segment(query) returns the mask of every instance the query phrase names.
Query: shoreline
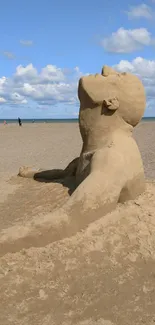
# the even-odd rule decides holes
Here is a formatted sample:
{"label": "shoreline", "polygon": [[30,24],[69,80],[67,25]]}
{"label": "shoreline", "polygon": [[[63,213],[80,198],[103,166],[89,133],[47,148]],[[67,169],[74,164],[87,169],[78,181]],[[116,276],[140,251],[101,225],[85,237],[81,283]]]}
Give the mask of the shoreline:
{"label": "shoreline", "polygon": [[[22,120],[22,124],[59,124],[74,123],[78,123],[78,118],[74,119],[56,119],[45,118],[41,119],[20,119]],[[5,125],[13,124],[17,124],[18,126],[18,120],[16,119],[0,119],[0,125],[2,124],[3,126],[5,120],[8,123]],[[155,122],[155,117],[143,117],[139,123],[146,122]]]}

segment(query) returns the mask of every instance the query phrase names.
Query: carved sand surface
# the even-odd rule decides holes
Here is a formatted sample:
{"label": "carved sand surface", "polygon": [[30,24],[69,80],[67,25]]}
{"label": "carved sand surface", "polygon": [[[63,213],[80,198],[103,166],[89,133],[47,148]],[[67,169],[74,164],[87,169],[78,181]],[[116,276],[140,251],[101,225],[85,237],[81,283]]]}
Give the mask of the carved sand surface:
{"label": "carved sand surface", "polygon": [[[81,140],[77,124],[67,125],[24,125],[22,129],[15,126],[0,127],[1,139],[0,146],[2,158],[0,164],[2,176],[0,182],[0,250],[0,324],[8,325],[13,324],[25,325],[29,324],[50,325],[58,324],[69,325],[126,325],[155,324],[155,318],[155,213],[155,147],[154,143],[155,129],[154,123],[141,123],[133,130],[142,117],[145,107],[145,96],[143,87],[140,81],[132,75],[119,74],[105,66],[101,75],[90,76],[82,78],[79,83],[80,114],[79,121],[83,145],[81,151]],[[28,166],[32,165],[37,167],[20,169],[21,178],[16,176],[19,167],[22,163]],[[128,85],[127,90],[123,89],[124,95],[122,95],[122,83]],[[40,171],[40,166],[45,166],[45,171]],[[147,181],[144,180],[144,170]]]}
{"label": "carved sand surface", "polygon": [[143,324],[154,324],[155,278],[155,239],[154,235],[155,229],[155,220],[154,216],[155,206],[155,188],[153,184],[148,184],[146,192],[133,202],[129,201],[122,205],[118,205],[115,211],[90,224],[86,230],[71,237],[42,247],[25,249],[13,254],[9,253],[0,258],[0,312],[0,324],[7,324],[81,324]]}

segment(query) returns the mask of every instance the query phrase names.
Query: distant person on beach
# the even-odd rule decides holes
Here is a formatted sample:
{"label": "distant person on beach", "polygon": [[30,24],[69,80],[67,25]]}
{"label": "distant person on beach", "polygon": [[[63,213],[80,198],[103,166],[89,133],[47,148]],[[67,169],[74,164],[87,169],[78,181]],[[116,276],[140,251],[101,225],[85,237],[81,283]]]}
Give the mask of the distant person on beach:
{"label": "distant person on beach", "polygon": [[18,120],[19,126],[22,126],[22,123],[20,118],[18,116]]}
{"label": "distant person on beach", "polygon": [[7,123],[5,119],[3,124],[6,125]]}

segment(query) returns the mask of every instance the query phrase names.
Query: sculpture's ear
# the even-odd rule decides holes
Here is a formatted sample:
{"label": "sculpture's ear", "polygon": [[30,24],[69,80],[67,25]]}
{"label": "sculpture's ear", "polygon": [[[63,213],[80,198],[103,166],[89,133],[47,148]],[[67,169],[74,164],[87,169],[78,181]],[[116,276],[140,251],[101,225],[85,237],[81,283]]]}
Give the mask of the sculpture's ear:
{"label": "sculpture's ear", "polygon": [[117,110],[119,107],[119,100],[115,97],[110,99],[106,99],[103,101],[103,105],[110,110]]}

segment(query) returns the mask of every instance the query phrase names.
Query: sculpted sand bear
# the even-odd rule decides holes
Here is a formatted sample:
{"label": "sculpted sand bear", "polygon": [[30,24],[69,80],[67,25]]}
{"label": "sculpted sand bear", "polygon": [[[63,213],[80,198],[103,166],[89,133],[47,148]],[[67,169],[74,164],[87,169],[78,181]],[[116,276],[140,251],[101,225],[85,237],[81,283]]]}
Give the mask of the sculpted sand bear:
{"label": "sculpted sand bear", "polygon": [[143,115],[146,103],[144,88],[140,80],[134,75],[127,73],[118,73],[108,66],[104,66],[101,74],[85,76],[79,80],[78,95],[80,101],[79,124],[83,145],[80,157],[71,162],[64,171],[59,170],[49,172],[32,170],[25,167],[20,168],[19,175],[24,177],[45,178],[55,179],[56,178],[74,175],[76,182],[76,189],[69,199],[64,209],[72,216],[86,214],[88,219],[92,220],[96,218],[98,213],[103,215],[115,208],[118,202],[123,202],[132,199],[134,199],[144,191],[145,187],[144,173],[142,161],[139,150],[135,141],[132,136],[133,127],[137,126]]}

